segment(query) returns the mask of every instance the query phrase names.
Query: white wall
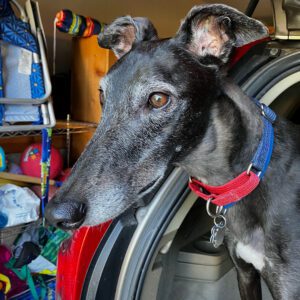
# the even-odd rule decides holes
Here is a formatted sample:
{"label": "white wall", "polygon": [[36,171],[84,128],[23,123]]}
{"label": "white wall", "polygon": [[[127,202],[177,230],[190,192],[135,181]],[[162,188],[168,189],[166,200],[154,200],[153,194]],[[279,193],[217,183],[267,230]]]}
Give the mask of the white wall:
{"label": "white wall", "polygon": [[[184,17],[191,7],[205,2],[203,1],[187,0],[100,0],[79,0],[75,1],[67,0],[38,0],[41,10],[42,18],[48,42],[49,54],[49,61],[52,61],[53,23],[56,13],[63,8],[67,8],[78,14],[93,17],[101,21],[108,23],[117,17],[129,14],[133,16],[145,16],[152,20],[157,29],[160,36],[165,37],[174,35],[180,23],[180,20]],[[56,64],[57,72],[67,71],[70,65],[71,51],[71,37],[67,34],[57,32],[57,62]],[[271,7],[268,0],[261,0],[254,17],[269,21],[270,23],[271,15]],[[215,1],[204,1],[207,3],[222,2],[234,6],[243,12],[246,8],[248,1],[235,0]],[[24,0],[19,0],[21,4]],[[50,67],[53,64],[49,63]]]}

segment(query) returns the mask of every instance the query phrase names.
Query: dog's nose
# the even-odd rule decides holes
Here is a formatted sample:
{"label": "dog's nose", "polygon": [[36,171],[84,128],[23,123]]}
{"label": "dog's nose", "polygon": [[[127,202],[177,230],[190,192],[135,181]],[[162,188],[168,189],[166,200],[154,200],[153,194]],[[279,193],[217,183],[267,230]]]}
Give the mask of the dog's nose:
{"label": "dog's nose", "polygon": [[45,215],[46,218],[49,223],[64,230],[69,230],[76,229],[80,227],[84,221],[86,214],[86,206],[84,203],[76,201],[70,201],[70,200],[62,202],[57,202],[56,203],[54,199],[49,202],[46,208]]}

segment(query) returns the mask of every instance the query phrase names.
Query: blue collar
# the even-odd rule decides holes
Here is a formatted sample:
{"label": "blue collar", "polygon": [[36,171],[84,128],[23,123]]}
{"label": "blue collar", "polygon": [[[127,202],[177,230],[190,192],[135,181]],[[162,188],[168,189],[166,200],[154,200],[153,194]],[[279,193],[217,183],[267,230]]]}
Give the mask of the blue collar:
{"label": "blue collar", "polygon": [[277,116],[273,110],[264,104],[253,98],[254,101],[261,111],[262,118],[264,127],[263,126],[263,131],[261,139],[255,154],[254,155],[249,166],[248,171],[253,170],[252,171],[256,172],[261,181],[268,167],[272,155],[274,140],[274,131],[273,124],[275,121]]}
{"label": "blue collar", "polygon": [[[255,153],[247,170],[248,174],[251,171],[257,174],[260,180],[263,178],[270,162],[273,150],[274,138],[274,131],[273,124],[275,121],[277,116],[273,110],[264,104],[253,98],[253,100],[260,110],[261,112],[261,116],[263,123],[263,131],[261,139],[257,149]],[[238,202],[233,202],[223,207],[227,209],[231,207]]]}

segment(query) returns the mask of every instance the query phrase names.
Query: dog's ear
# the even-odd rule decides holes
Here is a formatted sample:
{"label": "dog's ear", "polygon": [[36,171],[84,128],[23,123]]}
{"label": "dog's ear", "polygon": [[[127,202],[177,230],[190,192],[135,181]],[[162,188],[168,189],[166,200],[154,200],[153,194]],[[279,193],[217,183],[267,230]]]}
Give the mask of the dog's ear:
{"label": "dog's ear", "polygon": [[140,17],[133,18],[130,16],[127,16],[118,18],[110,24],[105,26],[102,32],[98,36],[98,42],[101,47],[113,50],[118,59],[125,54],[130,51],[134,43],[142,41],[154,40],[158,38],[157,36],[157,32],[155,28],[149,19]]}
{"label": "dog's ear", "polygon": [[260,22],[247,16],[235,9],[225,5],[219,4],[213,4],[209,5],[197,6],[191,9],[186,18],[183,20],[175,38],[186,45],[189,50],[200,56],[214,56],[226,63],[228,60],[233,48],[242,46],[250,42],[269,36],[268,29]]}

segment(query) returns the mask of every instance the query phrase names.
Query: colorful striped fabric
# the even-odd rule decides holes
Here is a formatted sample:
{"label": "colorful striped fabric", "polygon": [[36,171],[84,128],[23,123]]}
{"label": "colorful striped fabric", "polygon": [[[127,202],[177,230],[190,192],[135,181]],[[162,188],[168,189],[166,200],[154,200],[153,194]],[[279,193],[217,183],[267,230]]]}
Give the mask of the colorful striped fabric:
{"label": "colorful striped fabric", "polygon": [[46,244],[43,248],[41,252],[41,255],[45,258],[51,262],[56,265],[59,248],[62,242],[66,239],[70,237],[70,235],[62,230],[61,229],[57,229],[53,227],[49,227],[48,229],[49,233],[49,238]]}
{"label": "colorful striped fabric", "polygon": [[56,27],[59,31],[71,34],[72,36],[87,37],[99,34],[103,28],[104,24],[92,18],[79,15],[75,14],[71,11],[66,9],[59,11],[56,15]]}

